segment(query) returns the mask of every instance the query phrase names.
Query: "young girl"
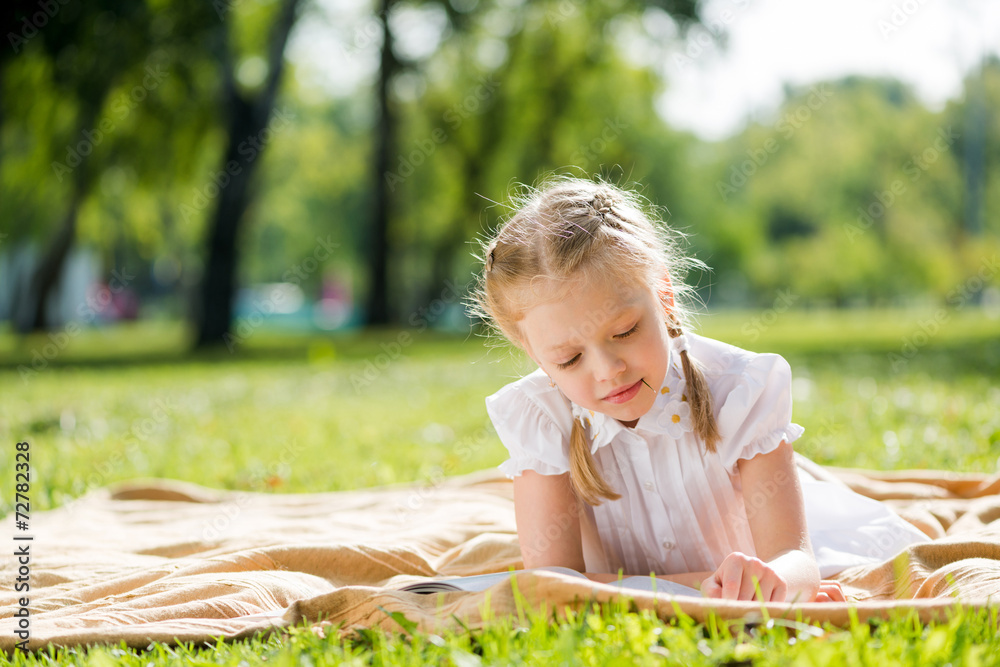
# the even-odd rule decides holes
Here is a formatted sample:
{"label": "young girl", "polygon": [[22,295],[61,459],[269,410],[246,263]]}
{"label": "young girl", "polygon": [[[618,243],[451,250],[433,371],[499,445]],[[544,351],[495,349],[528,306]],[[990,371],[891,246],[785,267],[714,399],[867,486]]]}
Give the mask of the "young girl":
{"label": "young girl", "polygon": [[824,477],[822,469],[795,455],[791,445],[804,431],[791,421],[790,368],[779,355],[752,353],[686,332],[682,273],[696,262],[682,258],[669,231],[652,223],[635,196],[607,184],[561,178],[530,197],[485,246],[484,269],[474,300],[477,311],[540,367],[486,399],[488,413],[511,458],[500,467],[513,480],[517,527],[525,567],[565,566],[607,583],[620,575],[655,575],[701,589],[704,595],[729,599],[774,601],[842,598],[838,587],[821,587],[821,579],[854,564],[887,558],[924,535],[883,507]]}

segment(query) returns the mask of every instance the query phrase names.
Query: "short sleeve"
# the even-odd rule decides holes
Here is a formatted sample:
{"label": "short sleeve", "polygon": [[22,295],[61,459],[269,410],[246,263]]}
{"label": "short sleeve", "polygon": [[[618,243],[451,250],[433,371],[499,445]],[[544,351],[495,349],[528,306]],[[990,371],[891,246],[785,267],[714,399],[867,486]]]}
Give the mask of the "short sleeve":
{"label": "short sleeve", "polygon": [[539,387],[539,380],[529,375],[486,398],[487,411],[501,441],[510,454],[510,458],[498,467],[509,479],[518,476],[526,469],[547,475],[557,475],[570,471],[568,443],[572,426],[572,419],[569,403],[556,389],[545,391]]}
{"label": "short sleeve", "polygon": [[738,461],[773,451],[784,441],[791,443],[801,436],[805,429],[791,422],[792,399],[791,394],[791,372],[789,364],[778,354],[759,354],[750,358],[731,391],[726,395],[719,411],[718,422],[721,438],[718,449],[726,470],[735,471]]}

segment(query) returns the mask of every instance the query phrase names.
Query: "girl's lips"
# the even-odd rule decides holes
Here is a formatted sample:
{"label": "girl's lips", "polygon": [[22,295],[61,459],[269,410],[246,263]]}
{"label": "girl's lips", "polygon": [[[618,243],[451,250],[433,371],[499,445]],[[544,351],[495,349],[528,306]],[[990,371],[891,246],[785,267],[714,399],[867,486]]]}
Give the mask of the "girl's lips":
{"label": "girl's lips", "polygon": [[642,381],[641,379],[632,385],[612,394],[607,395],[603,400],[613,403],[618,404],[626,402],[632,399],[638,392],[642,386]]}

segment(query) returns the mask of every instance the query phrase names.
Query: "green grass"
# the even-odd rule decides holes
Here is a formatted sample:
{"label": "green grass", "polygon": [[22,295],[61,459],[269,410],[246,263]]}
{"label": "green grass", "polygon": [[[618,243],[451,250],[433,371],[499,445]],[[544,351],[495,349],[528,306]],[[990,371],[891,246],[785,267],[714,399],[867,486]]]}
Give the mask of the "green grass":
{"label": "green grass", "polygon": [[145,667],[152,665],[220,665],[232,667],[261,664],[277,667],[343,665],[454,665],[458,666],[528,664],[551,665],[730,665],[805,665],[842,667],[846,665],[995,665],[1000,639],[994,629],[998,620],[995,612],[960,611],[947,622],[924,627],[911,616],[869,624],[856,624],[848,630],[814,627],[792,621],[773,621],[758,626],[736,622],[697,625],[685,617],[666,624],[648,612],[630,612],[626,606],[614,604],[577,613],[571,612],[558,619],[541,611],[526,611],[522,617],[497,619],[482,631],[450,632],[440,635],[415,632],[409,636],[366,630],[343,640],[334,633],[322,637],[304,627],[293,628],[286,637],[275,636],[236,643],[220,643],[202,647],[186,644],[170,647],[159,644],[145,650],[111,647],[47,651],[28,657],[19,655],[4,664],[35,665],[42,664]]}
{"label": "green grass", "polygon": [[[215,487],[286,493],[348,489],[465,473],[500,464],[506,453],[489,426],[482,398],[531,368],[520,355],[484,346],[480,338],[391,330],[374,333],[292,337],[258,330],[236,351],[186,356],[186,332],[177,326],[143,325],[85,332],[74,336],[0,337],[0,463],[10,471],[14,442],[30,440],[33,457],[32,505],[35,510],[55,507],[94,488],[125,479],[149,476],[179,478]],[[757,312],[704,315],[701,332],[750,349],[783,353],[794,367],[795,420],[807,428],[796,449],[824,464],[892,469],[909,467],[994,472],[1000,453],[1000,324],[971,310],[949,312],[935,320],[935,312]],[[438,636],[417,633],[411,639],[370,631],[349,639],[319,638],[307,631],[208,648],[182,647],[134,651],[111,647],[14,657],[10,664],[260,664],[373,664],[478,663],[703,664],[974,664],[996,662],[1000,640],[995,635],[996,619],[964,613],[949,623],[923,628],[906,619],[814,634],[786,627],[694,625],[684,618],[669,625],[617,605],[557,621],[531,612],[525,619],[498,619],[485,630]],[[9,485],[0,491],[0,514],[12,509]]]}

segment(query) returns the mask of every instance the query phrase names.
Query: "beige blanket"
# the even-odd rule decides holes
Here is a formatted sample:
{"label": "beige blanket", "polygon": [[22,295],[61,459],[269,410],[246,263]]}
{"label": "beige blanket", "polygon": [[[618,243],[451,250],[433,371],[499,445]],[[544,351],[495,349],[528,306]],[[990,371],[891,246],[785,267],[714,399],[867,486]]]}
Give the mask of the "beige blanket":
{"label": "beige blanket", "polygon": [[[25,630],[19,599],[26,596],[28,648],[124,641],[132,647],[145,647],[152,641],[210,641],[216,637],[239,638],[309,620],[341,632],[372,626],[401,629],[386,612],[400,612],[424,630],[481,626],[485,617],[514,613],[516,604],[510,583],[502,583],[483,593],[413,594],[393,589],[417,578],[485,573],[521,567],[510,482],[490,470],[428,486],[399,486],[339,493],[278,495],[220,491],[174,481],[136,482],[93,493],[67,506],[32,517],[28,532],[15,531],[13,516],[6,517],[7,535],[31,536],[33,540],[10,541],[0,562],[0,647],[10,651]],[[915,608],[924,620],[945,616],[957,598],[966,606],[983,606],[1000,597],[1000,488],[1000,480],[979,475],[915,472],[876,475],[844,470],[833,472],[857,490],[890,504],[935,539],[878,566],[853,568],[839,575],[853,601],[849,604],[766,605],[700,600],[632,592],[635,606],[667,618],[680,611],[702,621],[712,611],[726,618],[759,618],[763,613],[847,624],[849,606],[861,619],[886,615],[899,608]],[[517,588],[530,604],[557,612],[619,597],[618,589],[554,573],[518,575]],[[14,591],[19,564],[13,550],[29,548],[30,592]]]}

